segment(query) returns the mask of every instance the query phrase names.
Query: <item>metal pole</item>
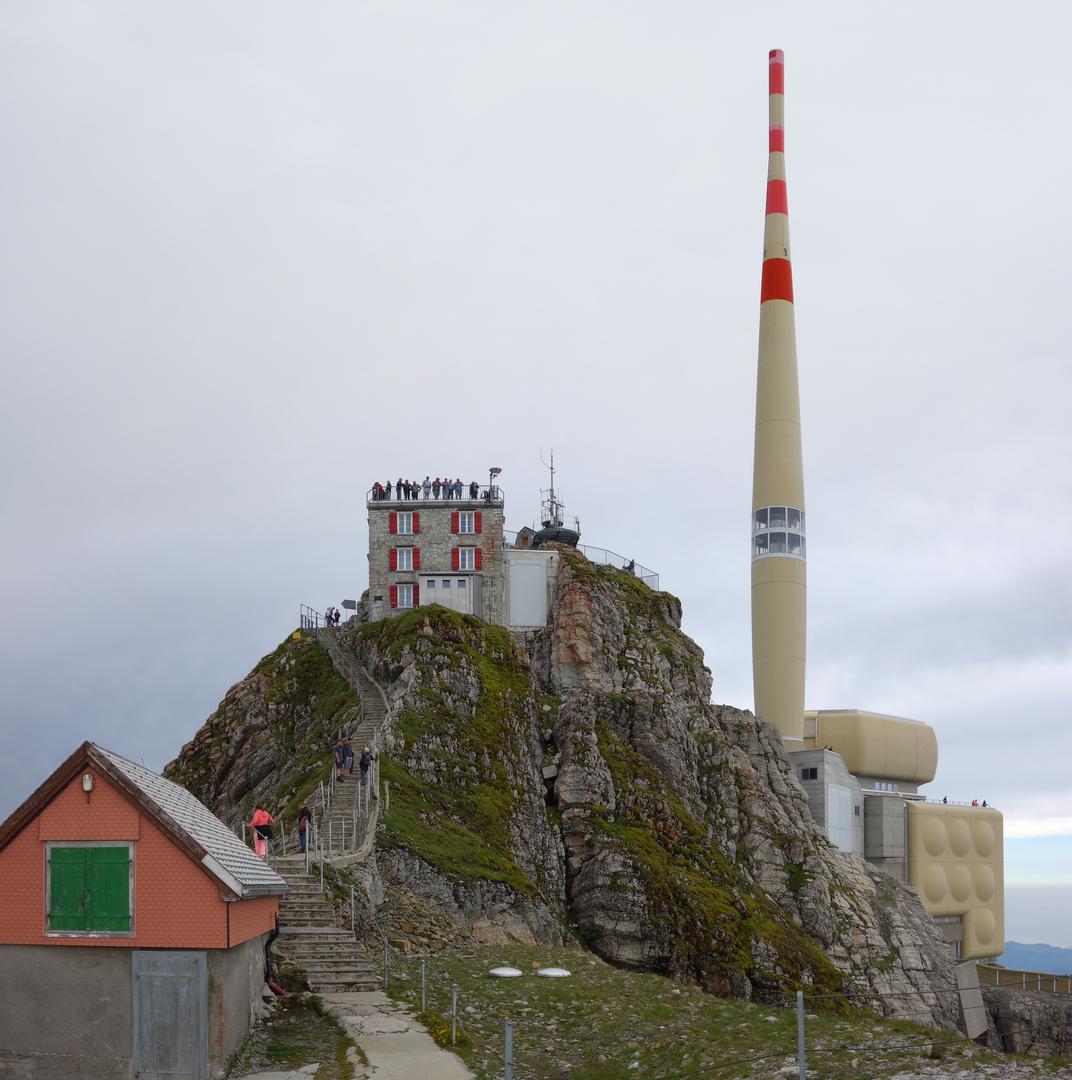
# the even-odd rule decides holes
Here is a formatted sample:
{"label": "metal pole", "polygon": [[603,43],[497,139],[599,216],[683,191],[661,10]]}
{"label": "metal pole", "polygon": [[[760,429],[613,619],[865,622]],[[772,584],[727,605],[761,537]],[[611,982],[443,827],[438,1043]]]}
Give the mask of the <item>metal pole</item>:
{"label": "metal pole", "polygon": [[323,895],[324,887],[324,856],[323,847],[321,844],[319,852],[320,891]]}
{"label": "metal pole", "polygon": [[330,852],[333,848],[333,821],[329,816],[329,831],[328,846],[327,850]]}
{"label": "metal pole", "polygon": [[451,1045],[456,1045],[456,1024],[457,1002],[457,985],[452,983],[451,994]]}
{"label": "metal pole", "polygon": [[242,838],[243,844],[248,846],[248,843],[246,833],[246,824],[243,819],[242,826]]}
{"label": "metal pole", "polygon": [[505,1022],[504,1041],[504,1076],[505,1080],[513,1080],[513,1025],[511,1020],[507,1019]]}
{"label": "metal pole", "polygon": [[351,930],[354,931],[356,926],[355,907],[355,892],[354,885],[351,885],[350,890],[350,902],[351,924]]}
{"label": "metal pole", "polygon": [[420,981],[421,1009],[422,1013],[426,1011],[426,960],[422,958],[420,964]]}
{"label": "metal pole", "polygon": [[798,990],[796,996],[798,1039],[799,1071],[799,1080],[806,1080],[805,1035],[803,992]]}
{"label": "metal pole", "polygon": [[384,990],[386,994],[388,986],[388,971],[389,957],[388,953],[389,947],[385,940],[384,947]]}

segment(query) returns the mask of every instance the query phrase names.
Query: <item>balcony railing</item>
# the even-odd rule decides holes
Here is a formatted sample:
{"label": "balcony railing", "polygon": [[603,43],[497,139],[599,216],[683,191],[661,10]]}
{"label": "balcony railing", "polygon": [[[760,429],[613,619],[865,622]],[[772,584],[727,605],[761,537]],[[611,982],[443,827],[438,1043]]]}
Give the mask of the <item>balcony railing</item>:
{"label": "balcony railing", "polygon": [[442,503],[458,506],[462,504],[503,506],[504,502],[502,488],[498,485],[475,485],[475,495],[473,485],[464,482],[461,486],[461,494],[445,495],[445,489],[441,489],[438,497],[431,491],[426,497],[421,487],[415,496],[406,497],[404,493],[399,494],[396,484],[379,494],[374,487],[366,493],[367,506],[400,506],[412,509],[419,508],[419,504],[436,505]]}
{"label": "balcony railing", "polygon": [[[578,544],[576,549],[595,565],[608,565],[629,573],[638,578],[654,591],[659,591],[660,581],[658,573],[632,560],[606,549]],[[517,532],[503,530],[503,547],[512,547],[516,545]]]}

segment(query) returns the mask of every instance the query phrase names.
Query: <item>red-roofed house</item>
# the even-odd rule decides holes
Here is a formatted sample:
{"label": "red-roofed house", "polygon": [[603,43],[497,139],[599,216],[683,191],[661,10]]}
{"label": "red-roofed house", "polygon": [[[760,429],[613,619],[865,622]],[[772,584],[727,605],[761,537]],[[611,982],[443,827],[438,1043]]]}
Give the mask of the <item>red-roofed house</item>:
{"label": "red-roofed house", "polygon": [[264,947],[287,884],[185,789],[131,761],[88,742],[83,744],[0,826],[0,882],[4,888],[5,916],[0,925],[0,1075],[9,1065],[20,1080],[131,1080],[205,1080],[222,1075],[227,1062],[245,1035],[262,992],[265,967]]}

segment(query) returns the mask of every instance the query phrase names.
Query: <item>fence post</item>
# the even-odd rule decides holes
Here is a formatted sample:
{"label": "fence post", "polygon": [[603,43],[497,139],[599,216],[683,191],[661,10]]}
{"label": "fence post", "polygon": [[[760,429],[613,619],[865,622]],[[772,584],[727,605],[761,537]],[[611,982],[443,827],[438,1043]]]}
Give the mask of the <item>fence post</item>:
{"label": "fence post", "polygon": [[799,1080],[806,1080],[805,1042],[804,1038],[805,1026],[803,992],[798,990],[796,994],[797,1024],[798,1034]]}
{"label": "fence post", "polygon": [[323,846],[321,843],[319,853],[319,863],[320,885],[320,893],[323,894],[324,890],[324,855]]}
{"label": "fence post", "polygon": [[329,853],[333,848],[333,823],[331,818],[329,816],[329,826],[328,849]]}
{"label": "fence post", "polygon": [[456,1024],[457,1002],[457,985],[452,983],[451,992],[451,1045],[456,1045]]}
{"label": "fence post", "polygon": [[387,993],[388,983],[388,978],[389,946],[385,940],[384,947],[384,961],[383,965],[384,971],[384,992]]}
{"label": "fence post", "polygon": [[513,1025],[511,1020],[507,1019],[505,1022],[504,1039],[504,1076],[505,1080],[513,1080]]}
{"label": "fence post", "polygon": [[422,1013],[426,1011],[426,960],[422,958],[420,964],[420,981],[421,1009]]}
{"label": "fence post", "polygon": [[243,819],[242,826],[242,838],[243,844],[248,846],[248,843],[246,835],[246,824]]}
{"label": "fence post", "polygon": [[355,931],[356,927],[355,906],[355,892],[354,885],[351,883],[350,892],[350,903],[351,925],[351,930]]}

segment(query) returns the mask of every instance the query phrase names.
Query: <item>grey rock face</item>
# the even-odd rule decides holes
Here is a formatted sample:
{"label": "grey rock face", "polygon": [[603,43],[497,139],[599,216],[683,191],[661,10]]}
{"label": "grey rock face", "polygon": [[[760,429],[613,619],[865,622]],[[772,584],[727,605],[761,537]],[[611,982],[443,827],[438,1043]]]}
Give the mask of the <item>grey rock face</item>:
{"label": "grey rock face", "polygon": [[1041,992],[982,986],[983,997],[991,1022],[990,1046],[1007,1052],[1027,1055],[1072,1057],[1072,1001],[1069,997]]}

